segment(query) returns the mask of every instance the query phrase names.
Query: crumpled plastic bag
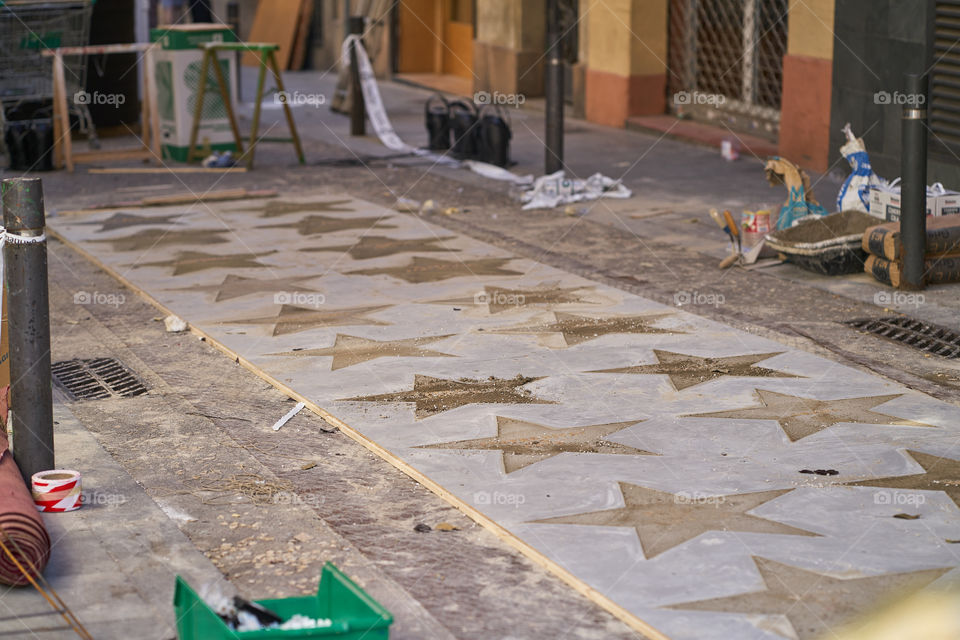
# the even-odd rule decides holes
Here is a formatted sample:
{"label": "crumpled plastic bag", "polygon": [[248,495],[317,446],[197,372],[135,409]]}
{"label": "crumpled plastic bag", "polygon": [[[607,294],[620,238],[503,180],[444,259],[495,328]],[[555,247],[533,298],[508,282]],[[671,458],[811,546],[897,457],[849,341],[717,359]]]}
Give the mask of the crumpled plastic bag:
{"label": "crumpled plastic bag", "polygon": [[840,149],[841,153],[851,166],[852,172],[842,185],[837,198],[837,211],[856,210],[869,213],[869,191],[871,187],[878,187],[885,184],[884,180],[877,176],[872,169],[869,157],[862,139],[855,136],[852,131],[850,122],[842,129],[848,141]]}
{"label": "crumpled plastic bag", "polygon": [[521,195],[522,209],[526,210],[546,208],[553,208],[559,205],[602,198],[617,198],[624,199],[632,196],[632,192],[622,184],[621,180],[615,180],[599,173],[594,174],[585,180],[567,178],[563,170],[536,179],[531,188]]}
{"label": "crumpled plastic bag", "polygon": [[808,174],[786,159],[776,156],[771,156],[765,166],[765,173],[770,186],[785,185],[788,191],[788,198],[780,211],[776,226],[777,230],[792,227],[805,218],[812,216],[824,216],[829,214],[825,208],[815,199]]}

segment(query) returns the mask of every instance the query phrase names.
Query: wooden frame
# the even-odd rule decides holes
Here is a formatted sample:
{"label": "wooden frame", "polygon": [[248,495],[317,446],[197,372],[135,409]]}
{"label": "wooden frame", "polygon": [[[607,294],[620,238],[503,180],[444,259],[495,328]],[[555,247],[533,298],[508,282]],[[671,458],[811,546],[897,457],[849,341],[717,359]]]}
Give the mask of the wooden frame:
{"label": "wooden frame", "polygon": [[[279,48],[275,43],[204,43],[201,47],[204,51],[198,83],[196,103],[188,149],[187,162],[193,161],[199,153],[197,145],[200,125],[205,98],[208,69],[212,66],[220,94],[223,101],[240,159],[245,159],[247,169],[253,170],[255,148],[257,144],[262,102],[265,86],[266,73],[269,67],[280,94],[286,94],[281,74],[274,54]],[[221,51],[239,51],[247,51],[256,57],[259,63],[259,71],[252,126],[248,148],[244,150],[243,139],[240,133],[232,106],[228,87],[219,64],[217,53]],[[287,101],[283,101],[282,105],[295,150],[300,164],[305,164],[305,158],[290,106]]]}
{"label": "wooden frame", "polygon": [[[53,58],[53,96],[54,166],[73,172],[75,163],[90,162],[98,160],[151,159],[160,162],[160,138],[152,54],[153,45],[142,43],[121,44],[66,47],[44,50],[41,55]],[[143,71],[143,93],[141,101],[141,124],[142,148],[115,149],[78,152],[73,151],[63,59],[64,55],[114,54],[112,53],[142,53]]]}

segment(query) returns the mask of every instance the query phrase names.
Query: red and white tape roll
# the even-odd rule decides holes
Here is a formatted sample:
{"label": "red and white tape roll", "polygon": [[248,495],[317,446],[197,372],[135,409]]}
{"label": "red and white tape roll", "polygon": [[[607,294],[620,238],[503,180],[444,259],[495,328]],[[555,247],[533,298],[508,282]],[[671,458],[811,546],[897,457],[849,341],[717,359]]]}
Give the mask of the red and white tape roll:
{"label": "red and white tape roll", "polygon": [[51,470],[35,473],[32,477],[32,495],[38,511],[43,512],[66,512],[75,510],[80,508],[82,502],[81,483],[81,477],[79,473],[73,470]]}

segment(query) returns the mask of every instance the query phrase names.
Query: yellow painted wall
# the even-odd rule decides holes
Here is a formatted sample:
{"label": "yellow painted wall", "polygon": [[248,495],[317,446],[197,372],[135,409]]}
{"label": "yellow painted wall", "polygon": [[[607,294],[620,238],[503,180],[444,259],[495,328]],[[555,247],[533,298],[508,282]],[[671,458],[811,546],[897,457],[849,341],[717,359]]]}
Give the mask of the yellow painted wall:
{"label": "yellow painted wall", "polygon": [[542,50],[545,45],[545,0],[476,0],[477,20],[477,41],[519,51],[526,50]]}
{"label": "yellow painted wall", "polygon": [[519,48],[522,10],[522,3],[515,0],[476,0],[477,24],[476,41],[512,49]]}
{"label": "yellow painted wall", "polygon": [[632,0],[607,0],[592,4],[586,19],[587,43],[587,65],[590,70],[607,72],[625,76],[630,76],[630,50],[631,36],[629,26],[632,22],[631,15]]}
{"label": "yellow painted wall", "polygon": [[631,24],[633,35],[631,46],[631,75],[651,75],[666,72],[668,52],[668,0],[634,0],[633,20]]}
{"label": "yellow painted wall", "polygon": [[833,34],[835,5],[835,0],[806,0],[802,2],[792,3],[788,20],[788,54],[828,59],[832,59],[834,38]]}
{"label": "yellow painted wall", "polygon": [[584,20],[581,35],[585,43],[586,62],[589,69],[625,76],[659,74],[666,70],[668,22],[668,0],[606,0],[591,5]]}

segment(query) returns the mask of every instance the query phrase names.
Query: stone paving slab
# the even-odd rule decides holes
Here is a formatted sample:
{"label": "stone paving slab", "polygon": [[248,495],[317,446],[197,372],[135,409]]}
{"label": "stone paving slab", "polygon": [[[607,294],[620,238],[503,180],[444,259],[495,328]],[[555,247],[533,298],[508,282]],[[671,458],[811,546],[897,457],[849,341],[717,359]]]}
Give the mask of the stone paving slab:
{"label": "stone paving slab", "polygon": [[[53,230],[280,384],[288,386],[427,477],[634,616],[672,638],[814,638],[897,591],[956,582],[960,532],[960,446],[957,407],[843,365],[569,274],[360,200],[306,195],[272,200],[99,213],[51,219]],[[121,303],[86,291],[78,303]]]}

